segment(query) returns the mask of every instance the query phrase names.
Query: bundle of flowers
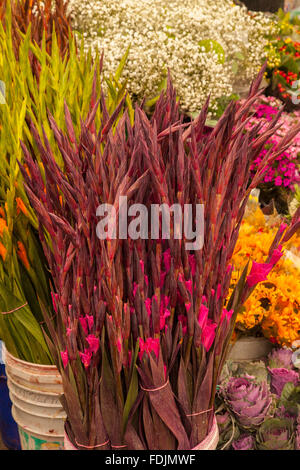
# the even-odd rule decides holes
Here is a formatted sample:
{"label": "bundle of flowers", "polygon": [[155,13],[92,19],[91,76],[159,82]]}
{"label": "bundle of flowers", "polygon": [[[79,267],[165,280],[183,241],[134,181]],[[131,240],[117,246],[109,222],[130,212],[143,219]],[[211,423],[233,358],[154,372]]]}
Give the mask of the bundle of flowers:
{"label": "bundle of flowers", "polygon": [[[94,64],[90,55],[86,55],[83,50],[76,51],[74,37],[68,41],[68,55],[63,59],[58,43],[60,39],[53,32],[50,51],[47,52],[46,36],[41,42],[41,48],[30,40],[32,30],[28,29],[25,36],[16,43],[12,23],[18,19],[11,13],[8,1],[5,19],[6,29],[0,22],[0,77],[5,85],[5,100],[0,106],[0,153],[1,157],[0,186],[0,309],[0,337],[6,344],[7,349],[15,356],[30,362],[46,364],[52,359],[42,333],[42,329],[45,325],[39,301],[51,308],[50,282],[48,267],[42,251],[37,231],[38,225],[37,220],[23,187],[23,179],[16,160],[22,161],[23,157],[19,139],[36,148],[30,133],[29,121],[33,120],[41,137],[44,133],[54,145],[54,136],[47,122],[47,110],[52,113],[59,124],[64,126],[64,103],[67,103],[74,122],[75,134],[79,132],[80,119],[86,118],[92,107],[100,97],[100,84],[102,80],[101,59],[97,57]],[[108,88],[105,112],[111,115],[125,94],[124,84],[120,84],[121,64]],[[98,109],[95,115],[95,125],[97,129],[102,110]],[[36,65],[35,70],[31,67],[33,60]],[[58,162],[63,169],[62,158]],[[125,101],[130,105],[128,96]]]}
{"label": "bundle of flowers", "polygon": [[[288,257],[290,250],[294,251],[296,257],[299,256],[300,234],[295,233],[286,247],[287,251],[286,256],[282,256],[274,268],[257,286],[253,293],[246,301],[237,316],[235,333],[237,337],[241,334],[256,335],[262,335],[277,344],[289,346],[300,337],[300,318],[299,303],[300,291],[299,268]],[[233,272],[232,281],[237,280],[242,269],[248,259],[254,259],[261,262],[265,259],[279,225],[277,216],[267,218],[260,209],[256,198],[252,195],[250,208],[242,223],[232,261],[235,268]]]}
{"label": "bundle of flowers", "polygon": [[268,93],[278,97],[286,104],[289,109],[293,109],[299,107],[299,83],[298,83],[300,76],[300,35],[298,30],[297,40],[294,40],[290,37],[280,37],[280,36],[269,41],[266,47],[266,55],[268,59],[268,67],[266,73],[266,79],[269,83]]}
{"label": "bundle of flowers", "polygon": [[[229,301],[225,305],[232,272],[231,260],[249,194],[259,181],[267,164],[286,148],[299,129],[294,129],[267,155],[249,186],[250,165],[276,127],[276,119],[270,123],[267,132],[255,139],[256,129],[245,134],[246,119],[252,102],[257,98],[263,70],[250,91],[249,98],[241,108],[232,102],[212,132],[207,134],[205,129],[208,101],[197,119],[185,125],[171,82],[157,103],[150,121],[140,106],[136,107],[133,128],[127,110],[117,124],[116,119],[123,105],[124,99],[110,118],[101,97],[100,104],[103,113],[98,134],[94,125],[95,106],[81,126],[80,136],[76,138],[70,113],[66,107],[66,132],[60,130],[53,117],[49,116],[57,147],[52,146],[44,134],[43,142],[31,122],[31,133],[37,149],[23,145],[25,165],[21,165],[26,191],[39,220],[39,234],[53,279],[55,323],[46,307],[44,312],[49,331],[48,342],[62,376],[64,389],[63,404],[67,414],[66,430],[73,445],[81,449],[192,449],[207,435],[212,426],[215,391],[225,358],[238,309],[252,291],[259,279],[258,270],[270,271],[281,255],[281,245],[289,240],[300,225],[300,210],[295,214],[290,227],[280,226],[264,263],[253,265],[247,277],[247,265]],[[174,211],[169,234],[159,213],[150,229],[150,213],[158,207]],[[63,173],[56,161],[55,148],[58,148],[66,169]],[[180,213],[187,206],[194,212],[184,215],[185,229],[183,234]],[[199,234],[201,219],[205,224],[205,233]],[[97,216],[106,216],[98,224]],[[37,154],[44,167],[37,164]]]}
{"label": "bundle of flowers", "polygon": [[[234,374],[224,379],[219,388],[218,401],[220,413],[217,417],[220,433],[219,448],[237,450],[299,450],[300,387],[300,379],[299,370],[293,361],[297,353],[289,349],[276,349],[269,356],[266,365],[262,362],[246,366],[243,374],[239,369],[239,375]],[[251,365],[251,372],[258,370],[258,376],[250,375],[246,372]]]}
{"label": "bundle of flowers", "polygon": [[165,82],[168,68],[172,71],[172,75],[183,110],[193,113],[199,113],[209,93],[211,98],[210,108],[213,114],[218,110],[218,98],[231,95],[237,77],[239,82],[247,85],[255,76],[265,54],[264,49],[267,41],[264,36],[272,35],[277,29],[272,20],[262,13],[248,12],[246,8],[236,5],[230,0],[188,0],[184,2],[177,0],[164,1],[160,0],[101,0],[70,0],[69,6],[74,30],[86,38],[86,47],[92,46],[93,50],[105,48],[105,70],[109,73],[115,70],[117,65],[128,46],[130,46],[128,62],[124,71],[124,76],[127,80],[129,92],[140,99],[146,98],[154,98]]}
{"label": "bundle of flowers", "polygon": [[[0,19],[5,27],[12,31],[14,51],[17,56],[22,38],[22,34],[26,34],[29,27],[31,31],[31,38],[32,42],[40,46],[42,45],[43,35],[45,35],[47,51],[50,54],[52,45],[52,36],[55,30],[57,43],[62,56],[68,51],[69,37],[71,31],[69,14],[67,11],[67,0],[45,0],[42,2],[38,0],[2,0],[0,7]],[[6,23],[6,12],[12,10],[12,23]],[[34,70],[38,66],[33,55],[31,64]]]}
{"label": "bundle of flowers", "polygon": [[[295,138],[291,145],[287,150],[277,157],[275,161],[269,167],[264,176],[263,181],[260,187],[263,192],[265,197],[269,192],[269,196],[265,203],[269,202],[271,197],[278,199],[279,195],[285,200],[290,202],[296,187],[300,180],[300,132]],[[276,98],[263,96],[262,99],[253,106],[253,114],[248,124],[250,129],[259,122],[263,125],[259,132],[263,132],[265,127],[272,120],[274,116],[278,114],[281,106],[279,101]],[[253,164],[252,171],[255,172],[256,168],[267,153],[270,147],[275,146],[285,133],[299,121],[300,115],[300,111],[295,111],[292,113],[282,112],[279,122],[281,126],[273,136],[269,139],[258,158]]]}

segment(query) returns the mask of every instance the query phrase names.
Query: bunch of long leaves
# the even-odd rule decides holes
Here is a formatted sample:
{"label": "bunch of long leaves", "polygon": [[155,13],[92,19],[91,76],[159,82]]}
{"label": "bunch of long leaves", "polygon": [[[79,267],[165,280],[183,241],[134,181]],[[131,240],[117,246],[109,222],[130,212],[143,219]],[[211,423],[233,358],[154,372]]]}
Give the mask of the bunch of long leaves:
{"label": "bunch of long leaves", "polygon": [[[22,41],[22,33],[25,35],[30,25],[31,31],[31,39],[34,44],[41,46],[43,36],[45,33],[47,52],[51,53],[53,31],[56,32],[57,43],[60,51],[63,57],[68,52],[69,42],[69,36],[72,32],[70,24],[70,16],[68,12],[68,0],[45,0],[41,3],[40,0],[2,0],[0,7],[0,18],[5,28],[6,25],[6,13],[11,11],[12,15],[12,36],[14,51],[17,58],[19,51],[20,45]],[[33,54],[31,57],[31,64],[34,70],[38,71],[37,62]]]}
{"label": "bunch of long leaves", "polygon": [[[104,79],[102,72],[102,59],[99,55],[93,62],[90,54],[85,54],[83,50],[84,44],[78,52],[74,40],[71,36],[68,43],[69,53],[65,58],[61,56],[56,33],[52,35],[51,50],[47,53],[47,42],[45,32],[40,47],[31,41],[31,27],[20,41],[17,58],[14,49],[13,29],[9,11],[7,11],[5,29],[0,22],[0,79],[5,83],[5,102],[0,105],[0,195],[1,215],[0,240],[1,244],[0,273],[0,312],[11,312],[0,316],[0,335],[5,342],[9,351],[19,357],[32,362],[44,363],[50,360],[50,354],[43,338],[40,324],[43,319],[39,305],[39,299],[51,310],[50,279],[47,264],[43,256],[37,231],[38,225],[36,218],[23,187],[23,179],[16,161],[22,159],[20,139],[33,148],[37,148],[29,130],[29,121],[34,122],[37,130],[42,137],[44,131],[51,144],[55,149],[55,139],[51,129],[47,122],[47,110],[53,114],[57,122],[64,127],[64,104],[67,103],[74,123],[74,131],[77,137],[80,131],[80,120],[92,114],[96,130],[101,120],[102,111],[99,107],[93,111],[95,104],[101,93],[101,83]],[[106,79],[107,91],[105,112],[111,115],[125,93],[125,85],[119,82],[126,55],[115,75],[110,79]],[[31,65],[33,56],[38,66],[38,73],[35,77]],[[58,164],[63,168],[63,161],[56,150]],[[130,101],[127,96],[126,102],[130,107]],[[40,348],[41,343],[44,350],[43,355]]]}
{"label": "bunch of long leaves", "polygon": [[[249,185],[250,166],[277,127],[277,117],[257,139],[257,128],[245,133],[249,109],[257,97],[262,72],[250,90],[249,97],[241,107],[232,102],[212,132],[207,135],[205,126],[208,101],[197,119],[187,124],[182,124],[175,92],[169,80],[167,91],[157,102],[153,116],[150,121],[141,107],[136,107],[133,128],[127,110],[112,131],[123,101],[110,118],[101,97],[102,120],[97,134],[93,125],[93,114],[81,124],[81,136],[77,139],[69,111],[65,108],[67,133],[62,131],[50,115],[49,119],[65,168],[65,174],[56,162],[55,150],[45,135],[43,142],[32,122],[31,132],[37,147],[36,151],[23,145],[25,165],[21,166],[27,194],[40,222],[40,236],[56,289],[54,301],[58,327],[53,328],[48,310],[44,311],[50,334],[49,345],[63,378],[64,393],[63,402],[68,417],[67,430],[73,444],[82,449],[192,449],[206,436],[211,427],[216,386],[223,364],[239,306],[250,293],[258,278],[253,264],[248,278],[246,267],[230,300],[226,305],[232,270],[230,263],[249,193],[263,177],[267,164],[285,149],[299,129],[292,130],[266,157]],[[186,238],[175,237],[176,224],[173,220],[170,240],[163,236],[160,218],[158,236],[152,237],[147,215],[137,215],[135,203],[144,204],[149,214],[153,204],[180,205],[190,204],[195,209],[197,204],[204,204],[204,244],[202,250],[186,251]],[[121,196],[127,196],[129,223],[141,229],[141,238],[133,239],[126,234],[101,240],[96,236],[97,210],[100,204],[112,204],[117,215],[124,214]],[[282,236],[288,239],[300,223],[298,211],[290,228],[282,227],[271,248],[265,268],[270,270],[276,261]],[[41,158],[44,167],[42,172],[38,162]]]}

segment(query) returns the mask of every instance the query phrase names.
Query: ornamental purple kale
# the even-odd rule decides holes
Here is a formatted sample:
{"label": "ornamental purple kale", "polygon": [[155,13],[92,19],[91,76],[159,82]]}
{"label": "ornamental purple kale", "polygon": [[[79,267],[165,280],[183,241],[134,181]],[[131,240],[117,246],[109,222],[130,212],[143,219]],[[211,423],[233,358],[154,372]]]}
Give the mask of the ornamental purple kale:
{"label": "ornamental purple kale", "polygon": [[290,349],[286,349],[280,348],[282,349],[273,349],[269,355],[268,356],[268,364],[271,369],[278,368],[292,369],[293,367],[292,359],[293,351]]}
{"label": "ornamental purple kale", "polygon": [[239,377],[231,377],[225,385],[220,389],[226,403],[240,425],[246,428],[253,428],[262,424],[271,408],[272,398],[267,382],[258,383],[253,376],[246,375]]}
{"label": "ornamental purple kale", "polygon": [[293,383],[296,387],[298,385],[299,381],[299,374],[295,371],[283,368],[276,368],[272,369],[268,367],[268,369],[271,379],[271,392],[275,394],[279,397],[280,397],[285,384],[289,383]]}
{"label": "ornamental purple kale", "polygon": [[233,441],[232,446],[234,450],[254,450],[255,439],[254,439],[253,435],[249,434],[242,434],[237,440]]}

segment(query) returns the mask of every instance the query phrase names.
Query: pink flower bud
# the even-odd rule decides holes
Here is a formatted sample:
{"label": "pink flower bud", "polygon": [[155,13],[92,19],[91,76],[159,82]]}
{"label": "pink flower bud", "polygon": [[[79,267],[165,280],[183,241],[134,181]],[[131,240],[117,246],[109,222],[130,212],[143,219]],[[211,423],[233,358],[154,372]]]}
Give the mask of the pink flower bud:
{"label": "pink flower bud", "polygon": [[65,351],[61,351],[60,353],[64,368],[65,369],[69,361],[69,359],[67,349]]}

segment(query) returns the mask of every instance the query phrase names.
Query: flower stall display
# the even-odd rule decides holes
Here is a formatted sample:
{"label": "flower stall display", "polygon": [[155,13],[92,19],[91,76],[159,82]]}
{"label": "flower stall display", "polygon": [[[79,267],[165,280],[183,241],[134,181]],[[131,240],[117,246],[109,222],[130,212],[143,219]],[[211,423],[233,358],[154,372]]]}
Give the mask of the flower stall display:
{"label": "flower stall display", "polygon": [[[296,368],[293,362],[293,349],[274,349],[269,355],[266,363],[248,363],[244,368],[240,365],[238,370],[234,370],[229,364],[228,374],[220,384],[217,401],[219,406],[219,413],[216,418],[219,424],[220,436],[218,448],[236,450],[299,450],[300,385],[299,368]],[[254,375],[249,375],[249,370]]]}
{"label": "flower stall display", "polygon": [[291,110],[299,107],[299,82],[300,60],[300,22],[297,16],[279,10],[277,26],[279,34],[270,36],[265,49],[268,65],[265,78],[269,84],[268,93],[279,98],[286,104],[287,109]]}
{"label": "flower stall display", "polygon": [[[289,213],[289,207],[295,196],[295,192],[300,180],[300,133],[295,138],[288,149],[276,158],[276,159],[268,168],[264,175],[263,182],[259,185],[260,191],[260,202],[266,206],[273,200],[278,211],[285,213]],[[258,158],[253,165],[252,170],[255,171],[256,167],[268,152],[269,148],[273,146],[284,136],[286,132],[298,122],[300,117],[300,111],[295,111],[291,113],[280,110],[281,106],[279,100],[273,97],[262,96],[261,101],[257,102],[253,107],[253,112],[248,124],[249,128],[252,128],[258,124],[262,124],[258,132],[263,132],[264,128],[271,119],[275,116],[281,114],[279,121],[280,126],[274,134],[268,141]]]}
{"label": "flower stall display", "polygon": [[211,114],[218,112],[220,98],[229,96],[234,92],[237,84],[243,84],[247,88],[257,72],[265,55],[266,38],[278,31],[273,19],[260,12],[249,14],[246,8],[235,4],[230,0],[188,0],[184,2],[177,0],[162,1],[158,0],[121,0],[70,0],[69,9],[75,34],[86,39],[86,47],[105,51],[105,71],[110,73],[115,70],[119,61],[130,45],[130,51],[124,73],[131,96],[141,100],[145,97],[149,100],[155,97],[166,83],[167,69],[172,70],[172,75],[183,110],[191,114],[199,113],[209,94],[211,95],[210,110]]}
{"label": "flower stall display", "polygon": [[[250,167],[276,126],[276,119],[270,123],[267,132],[255,138],[255,130],[245,134],[246,119],[252,103],[258,96],[263,70],[251,87],[248,100],[241,106],[231,103],[212,132],[207,134],[205,124],[207,118],[208,100],[197,120],[183,125],[175,92],[169,80],[167,92],[158,99],[152,119],[137,105],[132,128],[128,112],[115,124],[115,119],[124,104],[124,98],[111,118],[103,112],[99,133],[95,133],[93,114],[81,123],[80,137],[76,137],[71,116],[66,106],[66,133],[49,117],[56,144],[52,146],[45,135],[42,142],[32,121],[30,127],[36,149],[22,144],[24,163],[21,168],[28,197],[38,217],[40,237],[53,279],[56,326],[52,324],[48,307],[43,308],[49,331],[48,343],[63,378],[64,392],[63,403],[67,415],[66,430],[69,441],[77,449],[193,449],[208,435],[213,426],[215,392],[238,310],[260,280],[260,271],[267,275],[281,256],[281,243],[287,243],[299,226],[299,211],[294,215],[290,227],[280,226],[264,263],[253,265],[249,273],[246,266],[230,299],[226,304],[232,271],[231,260],[249,194],[259,182],[267,165],[288,147],[300,128],[292,129],[266,157],[249,185]],[[97,216],[109,204],[123,220],[125,199],[129,216],[137,215],[135,203],[150,211],[152,204],[183,205],[203,204],[205,227],[202,251],[193,246],[191,253],[186,250],[187,236],[176,237],[178,226],[171,226],[172,237],[164,237],[159,229],[157,236],[149,237],[148,217],[143,215],[140,236],[116,238],[115,232],[121,226],[109,228],[109,237],[97,236]],[[65,174],[57,163],[57,147],[64,162]],[[142,221],[129,219],[136,229]],[[43,168],[36,163],[37,158],[43,162]]]}
{"label": "flower stall display", "polygon": [[[289,346],[300,337],[300,318],[299,309],[300,283],[299,268],[288,257],[291,250],[298,259],[300,243],[299,234],[295,233],[287,245],[286,254],[280,257],[273,271],[266,276],[262,273],[260,280],[253,293],[245,302],[237,315],[235,333],[235,339],[244,335],[263,336],[269,339],[272,343],[284,346]],[[265,216],[259,207],[257,198],[253,194],[246,215],[242,223],[233,258],[234,269],[232,279],[234,286],[234,280],[238,278],[247,259],[254,259],[261,262],[265,259],[279,225],[278,215],[270,216]]]}

